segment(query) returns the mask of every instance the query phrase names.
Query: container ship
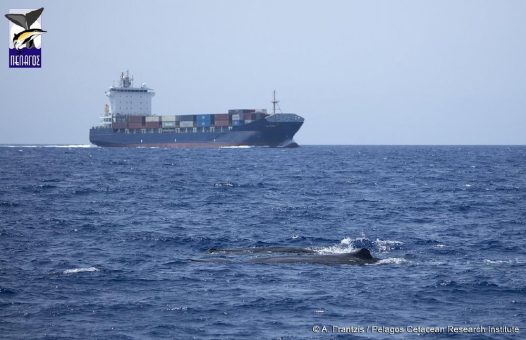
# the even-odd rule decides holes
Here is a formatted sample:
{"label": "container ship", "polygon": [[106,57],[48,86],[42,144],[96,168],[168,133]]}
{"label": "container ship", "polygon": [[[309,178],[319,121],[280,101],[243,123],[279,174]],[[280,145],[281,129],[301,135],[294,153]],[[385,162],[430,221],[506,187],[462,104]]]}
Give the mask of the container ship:
{"label": "container ship", "polygon": [[89,136],[91,143],[103,147],[178,147],[182,148],[201,147],[250,146],[285,147],[296,147],[293,137],[303,124],[304,118],[294,113],[276,113],[277,100],[274,93],[272,114],[267,113],[267,109],[232,109],[225,113],[213,113],[170,115],[155,115],[151,113],[152,96],[156,93],[144,83],[139,87],[133,86],[133,78],[127,73],[121,73],[119,86],[112,86],[106,93],[110,103],[106,105],[100,124],[91,128]]}

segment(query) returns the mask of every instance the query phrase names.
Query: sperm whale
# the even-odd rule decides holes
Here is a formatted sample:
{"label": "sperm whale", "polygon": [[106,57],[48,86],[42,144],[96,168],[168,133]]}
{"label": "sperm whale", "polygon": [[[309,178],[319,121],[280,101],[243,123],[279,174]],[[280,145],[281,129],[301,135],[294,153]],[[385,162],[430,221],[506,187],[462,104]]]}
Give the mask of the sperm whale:
{"label": "sperm whale", "polygon": [[348,253],[336,254],[320,254],[311,249],[292,247],[257,247],[255,248],[241,248],[227,249],[213,248],[209,249],[209,253],[239,254],[248,253],[262,254],[260,253],[271,254],[277,253],[290,254],[285,256],[275,256],[259,257],[253,258],[247,261],[248,263],[269,264],[317,264],[332,265],[343,264],[360,265],[376,263],[380,260],[373,257],[368,249],[364,248]]}

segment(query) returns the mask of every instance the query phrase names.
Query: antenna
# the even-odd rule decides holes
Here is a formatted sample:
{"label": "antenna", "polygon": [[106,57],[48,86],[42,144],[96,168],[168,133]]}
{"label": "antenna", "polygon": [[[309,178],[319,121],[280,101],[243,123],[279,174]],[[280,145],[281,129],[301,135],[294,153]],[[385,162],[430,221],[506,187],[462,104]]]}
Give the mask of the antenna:
{"label": "antenna", "polygon": [[130,79],[129,72],[129,70],[126,70],[126,73],[122,72],[121,73],[121,82],[120,80],[121,87],[127,88],[131,86],[133,81],[133,75]]}
{"label": "antenna", "polygon": [[273,102],[272,100],[273,108],[273,114],[277,113],[276,112],[276,106],[279,102],[280,101],[276,100],[276,90],[274,90],[273,93]]}

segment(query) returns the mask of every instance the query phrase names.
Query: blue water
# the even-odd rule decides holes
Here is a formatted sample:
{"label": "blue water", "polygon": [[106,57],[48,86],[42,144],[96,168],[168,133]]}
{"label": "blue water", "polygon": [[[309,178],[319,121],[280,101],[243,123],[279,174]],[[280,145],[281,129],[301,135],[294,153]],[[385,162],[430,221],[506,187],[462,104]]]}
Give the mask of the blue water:
{"label": "blue water", "polygon": [[[526,339],[526,147],[307,146],[296,149],[119,149],[52,147],[0,147],[0,338],[5,339],[159,339],[260,339],[349,338],[349,334],[334,333],[332,327],[519,326],[520,333],[449,334],[365,333],[351,334],[351,338],[403,339],[407,338]],[[280,256],[273,254],[208,254],[210,247],[238,248],[279,245],[311,248],[323,254],[344,253],[364,246],[382,261],[374,265],[256,264],[249,261],[257,256]],[[328,327],[328,333],[313,333],[313,326]]]}

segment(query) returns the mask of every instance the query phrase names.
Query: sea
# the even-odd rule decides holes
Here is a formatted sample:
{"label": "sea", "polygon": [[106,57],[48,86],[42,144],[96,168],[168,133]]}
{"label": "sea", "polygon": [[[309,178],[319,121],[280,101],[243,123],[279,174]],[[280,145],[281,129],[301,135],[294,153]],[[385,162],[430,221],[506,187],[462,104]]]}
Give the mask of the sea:
{"label": "sea", "polygon": [[[304,146],[293,149],[257,148],[192,149],[135,148],[102,148],[77,145],[3,145],[0,150],[0,339],[526,339],[526,146]],[[366,247],[378,261],[370,264],[257,263],[257,259],[285,256],[279,253],[246,251],[210,253],[208,249],[251,249],[275,246],[300,248],[315,251],[302,257],[344,254]]]}

